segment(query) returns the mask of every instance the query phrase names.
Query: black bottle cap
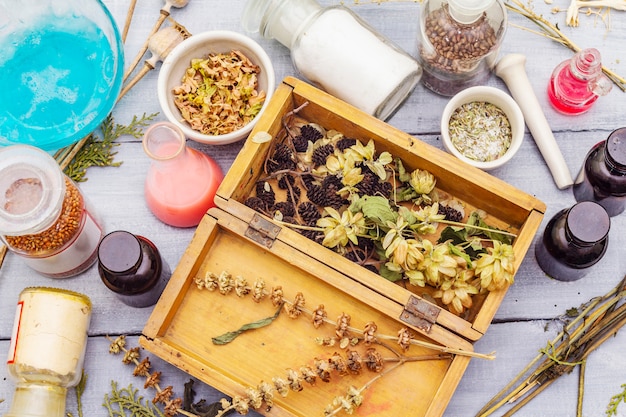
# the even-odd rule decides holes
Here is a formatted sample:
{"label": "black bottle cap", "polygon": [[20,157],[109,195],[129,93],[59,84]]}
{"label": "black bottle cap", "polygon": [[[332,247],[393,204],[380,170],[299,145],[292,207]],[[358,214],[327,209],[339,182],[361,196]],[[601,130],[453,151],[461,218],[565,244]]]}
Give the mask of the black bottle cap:
{"label": "black bottle cap", "polygon": [[[122,295],[132,295],[141,293],[151,288],[159,278],[161,271],[161,259],[152,247],[145,239],[124,231],[116,231],[108,234],[101,241],[98,248],[98,270],[103,283],[111,290]],[[154,256],[144,259],[148,253],[154,253]],[[144,250],[151,251],[144,254]]]}
{"label": "black bottle cap", "polygon": [[591,244],[598,242],[605,238],[608,234],[610,227],[610,218],[605,209],[600,205],[592,201],[583,201],[572,206],[567,215],[567,226],[572,236],[580,242]]}
{"label": "black bottle cap", "polygon": [[142,256],[141,246],[139,241],[136,236],[128,232],[122,231],[115,231],[104,236],[100,243],[98,250],[98,259],[100,266],[109,272],[115,274],[126,273],[136,267],[141,260]]}

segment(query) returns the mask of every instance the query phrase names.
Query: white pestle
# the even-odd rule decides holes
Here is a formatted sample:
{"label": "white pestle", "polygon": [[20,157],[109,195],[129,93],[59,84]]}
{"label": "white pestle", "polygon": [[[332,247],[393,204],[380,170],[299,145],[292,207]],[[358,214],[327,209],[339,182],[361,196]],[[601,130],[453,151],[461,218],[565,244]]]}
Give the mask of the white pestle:
{"label": "white pestle", "polygon": [[494,70],[495,74],[505,82],[509,90],[521,109],[526,123],[532,136],[548,167],[558,188],[565,189],[573,184],[572,176],[560,150],[527,76],[525,69],[526,56],[519,54],[509,54],[501,58],[496,65]]}

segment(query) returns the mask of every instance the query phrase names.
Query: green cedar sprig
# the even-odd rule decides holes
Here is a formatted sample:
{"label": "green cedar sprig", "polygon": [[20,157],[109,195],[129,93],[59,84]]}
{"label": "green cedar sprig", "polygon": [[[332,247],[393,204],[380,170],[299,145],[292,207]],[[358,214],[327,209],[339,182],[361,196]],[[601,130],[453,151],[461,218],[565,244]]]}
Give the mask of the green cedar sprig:
{"label": "green cedar sprig", "polygon": [[89,167],[96,166],[104,167],[107,166],[120,166],[123,162],[115,162],[115,156],[117,153],[112,149],[120,144],[115,142],[120,136],[129,135],[139,139],[143,134],[143,129],[156,117],[157,113],[146,115],[145,113],[140,117],[134,116],[128,125],[116,124],[111,114],[104,120],[99,129],[102,137],[98,137],[95,132],[90,135],[84,144],[66,167],[64,171],[70,178],[77,182],[81,182],[86,181],[86,171]]}
{"label": "green cedar sprig", "polygon": [[617,416],[617,409],[620,403],[626,403],[626,384],[622,384],[621,387],[623,391],[611,397],[611,399],[607,407],[606,413],[606,417]]}
{"label": "green cedar sprig", "polygon": [[126,388],[118,389],[116,381],[111,381],[111,394],[105,394],[103,406],[107,408],[110,417],[122,417],[127,415],[127,410],[132,416],[141,417],[164,417],[164,414],[158,408],[154,406],[150,400],[144,400],[143,396],[138,395],[138,390],[131,384]]}

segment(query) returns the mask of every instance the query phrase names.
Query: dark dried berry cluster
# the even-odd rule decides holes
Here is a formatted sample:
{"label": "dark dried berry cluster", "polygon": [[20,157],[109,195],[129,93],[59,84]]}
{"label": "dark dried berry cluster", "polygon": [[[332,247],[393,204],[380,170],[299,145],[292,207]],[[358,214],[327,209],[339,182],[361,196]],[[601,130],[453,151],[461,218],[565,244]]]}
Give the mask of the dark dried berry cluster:
{"label": "dark dried berry cluster", "polygon": [[381,181],[378,176],[368,169],[364,169],[363,173],[364,177],[356,186],[359,196],[368,195],[380,195],[386,198],[390,197],[392,189],[392,184],[386,181]]}
{"label": "dark dried berry cluster", "polygon": [[439,204],[438,209],[438,214],[441,214],[445,216],[445,220],[457,222],[462,222],[463,220],[463,215],[460,211],[449,206],[443,205],[444,204]]}
{"label": "dark dried berry cluster", "polygon": [[323,134],[319,130],[314,127],[307,124],[308,125],[303,125],[300,129],[300,133],[293,139],[293,143],[294,147],[297,152],[304,152],[307,150],[309,142],[314,143],[323,137]]}
{"label": "dark dried berry cluster", "polygon": [[322,181],[321,185],[312,184],[307,192],[307,196],[310,201],[321,207],[331,207],[335,209],[338,209],[349,203],[347,199],[343,198],[338,192],[343,188],[343,184],[339,178],[333,175],[329,175]]}
{"label": "dark dried berry cluster", "polygon": [[267,162],[267,169],[268,173],[272,173],[277,171],[288,170],[294,170],[296,167],[296,160],[294,152],[284,143],[278,143],[273,153],[271,158]]}
{"label": "dark dried berry cluster", "polygon": [[312,160],[314,167],[318,167],[326,164],[327,158],[334,153],[335,148],[332,144],[328,144],[316,148],[312,154]]}

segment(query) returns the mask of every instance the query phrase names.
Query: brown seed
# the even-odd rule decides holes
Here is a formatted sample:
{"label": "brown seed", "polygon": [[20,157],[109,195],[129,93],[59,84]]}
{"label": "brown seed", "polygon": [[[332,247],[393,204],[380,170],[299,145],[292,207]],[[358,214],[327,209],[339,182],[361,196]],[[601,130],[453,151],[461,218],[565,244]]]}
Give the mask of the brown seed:
{"label": "brown seed", "polygon": [[50,227],[40,233],[20,236],[5,236],[7,244],[13,249],[21,253],[29,255],[45,255],[55,253],[64,247],[80,230],[81,222],[83,215],[84,201],[82,195],[74,183],[70,180],[66,178],[66,192],[59,217]]}

